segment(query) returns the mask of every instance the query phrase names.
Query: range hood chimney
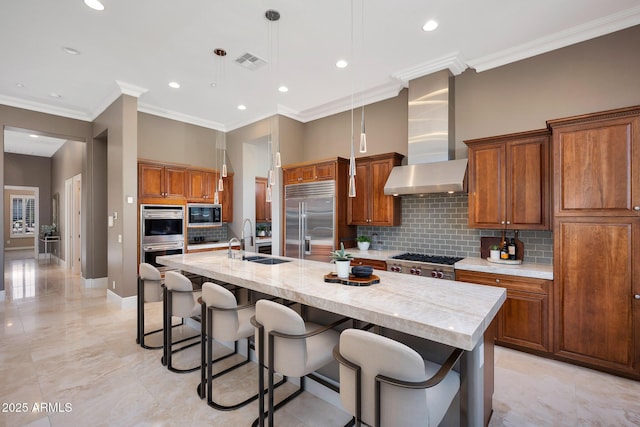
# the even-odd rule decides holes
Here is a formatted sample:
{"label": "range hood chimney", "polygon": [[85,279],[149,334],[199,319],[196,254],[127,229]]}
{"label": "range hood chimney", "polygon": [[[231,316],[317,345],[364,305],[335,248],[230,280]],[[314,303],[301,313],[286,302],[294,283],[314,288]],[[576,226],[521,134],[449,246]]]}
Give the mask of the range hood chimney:
{"label": "range hood chimney", "polygon": [[418,78],[410,81],[408,91],[408,165],[393,168],[385,185],[384,193],[388,195],[404,195],[466,191],[466,181],[467,159],[453,160],[455,149],[455,114],[453,77],[447,69],[439,72]]}

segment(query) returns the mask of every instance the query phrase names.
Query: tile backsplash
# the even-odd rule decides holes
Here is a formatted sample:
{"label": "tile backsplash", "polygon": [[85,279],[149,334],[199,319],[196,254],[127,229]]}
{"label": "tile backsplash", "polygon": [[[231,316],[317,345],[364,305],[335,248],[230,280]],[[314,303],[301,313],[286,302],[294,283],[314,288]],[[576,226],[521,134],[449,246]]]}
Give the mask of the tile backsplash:
{"label": "tile backsplash", "polygon": [[[371,235],[376,232],[383,249],[462,257],[480,257],[480,237],[500,237],[501,230],[481,230],[468,228],[468,194],[432,194],[421,197],[415,196],[402,196],[402,225],[397,227],[358,226],[358,235]],[[524,230],[519,232],[519,238],[524,244],[524,252],[525,262],[545,264],[552,264],[553,256],[553,233],[549,231],[528,231]],[[513,235],[509,232],[508,237]]]}
{"label": "tile backsplash", "polygon": [[197,238],[203,238],[206,242],[215,241],[227,241],[227,224],[223,223],[222,227],[191,227],[187,229],[187,241],[190,242],[194,241]]}

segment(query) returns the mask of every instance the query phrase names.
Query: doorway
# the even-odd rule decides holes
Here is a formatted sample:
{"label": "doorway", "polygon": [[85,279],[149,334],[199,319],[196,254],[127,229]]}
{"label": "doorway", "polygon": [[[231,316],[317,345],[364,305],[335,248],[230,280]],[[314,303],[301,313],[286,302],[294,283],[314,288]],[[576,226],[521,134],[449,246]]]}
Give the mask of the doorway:
{"label": "doorway", "polygon": [[65,240],[65,260],[68,260],[67,268],[73,274],[80,274],[81,268],[81,196],[81,175],[79,174],[71,178],[65,180],[65,196],[66,204],[64,211],[66,236],[64,236]]}

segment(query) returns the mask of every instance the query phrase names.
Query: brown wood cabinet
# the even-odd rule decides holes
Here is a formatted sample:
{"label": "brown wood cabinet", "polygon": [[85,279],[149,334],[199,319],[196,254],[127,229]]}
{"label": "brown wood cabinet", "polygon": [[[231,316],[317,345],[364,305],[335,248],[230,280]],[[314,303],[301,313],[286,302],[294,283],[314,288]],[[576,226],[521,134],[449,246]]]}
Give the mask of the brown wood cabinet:
{"label": "brown wood cabinet", "polygon": [[212,171],[196,169],[188,169],[187,173],[188,187],[188,192],[187,197],[189,201],[196,202],[212,202],[214,198],[214,194],[216,189],[217,183],[216,174]]}
{"label": "brown wood cabinet", "polygon": [[547,122],[553,130],[554,173],[555,197],[554,204],[556,216],[635,216],[640,216],[640,128],[640,107],[632,108],[551,121]]}
{"label": "brown wood cabinet", "polygon": [[151,163],[139,163],[138,168],[138,196],[142,199],[166,199],[185,200],[187,193],[187,183],[186,179],[187,171],[184,167],[166,165]]}
{"label": "brown wood cabinet", "polygon": [[[226,178],[223,178],[224,190],[219,193],[219,199],[222,206],[222,221],[228,223],[233,222],[233,179],[234,173],[228,172]],[[217,172],[214,174],[215,178],[216,183],[219,177],[219,173]]]}
{"label": "brown wood cabinet", "polygon": [[356,159],[356,197],[348,200],[347,220],[349,225],[392,226],[397,226],[401,224],[401,202],[400,198],[384,194],[384,186],[393,167],[400,165],[404,156],[397,153],[386,154],[364,157]]}
{"label": "brown wood cabinet", "polygon": [[335,161],[326,161],[318,163],[311,163],[283,166],[283,179],[285,185],[301,183],[336,179],[336,170]]}
{"label": "brown wood cabinet", "polygon": [[554,170],[554,271],[555,283],[554,309],[556,317],[554,353],[557,358],[640,380],[640,224],[640,106],[549,121],[553,136]]}
{"label": "brown wood cabinet", "polygon": [[374,268],[374,269],[386,271],[387,265],[385,261],[381,260],[377,260],[365,258],[353,258],[351,262],[351,266],[370,266]]}
{"label": "brown wood cabinet", "polygon": [[552,319],[553,314],[551,300],[552,281],[542,279],[460,270],[456,270],[456,280],[484,285],[504,287],[507,291],[507,299],[497,315],[497,328],[496,343],[520,350],[551,354],[552,349]]}
{"label": "brown wood cabinet", "polygon": [[550,229],[549,138],[549,130],[540,130],[480,139],[465,141],[469,148],[469,222],[469,228],[500,229]]}
{"label": "brown wood cabinet", "polygon": [[271,222],[271,209],[272,203],[266,201],[267,187],[267,178],[257,177],[255,179],[255,209],[256,223],[261,222]]}

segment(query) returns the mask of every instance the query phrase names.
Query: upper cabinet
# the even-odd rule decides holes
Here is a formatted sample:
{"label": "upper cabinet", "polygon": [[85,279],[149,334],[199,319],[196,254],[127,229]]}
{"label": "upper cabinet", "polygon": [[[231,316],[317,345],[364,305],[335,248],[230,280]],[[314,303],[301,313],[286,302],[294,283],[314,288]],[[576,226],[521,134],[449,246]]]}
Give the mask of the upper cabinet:
{"label": "upper cabinet", "polygon": [[213,199],[217,184],[217,179],[215,174],[213,171],[209,171],[196,169],[189,169],[187,174],[188,186],[188,193],[187,197],[189,201],[200,202],[211,202]]}
{"label": "upper cabinet", "polygon": [[283,167],[283,177],[285,185],[327,180],[336,180],[335,168],[336,169],[335,161],[327,161],[319,163],[298,165],[298,166]]}
{"label": "upper cabinet", "polygon": [[161,164],[147,163],[139,163],[138,192],[139,198],[146,199],[152,198],[161,199],[173,199],[184,200],[186,197],[187,184],[186,183],[187,170],[183,167],[173,166],[166,166]]}
{"label": "upper cabinet", "polygon": [[487,138],[465,141],[468,146],[469,168],[469,222],[469,228],[549,230],[551,226],[550,216],[549,149],[550,135],[548,129],[540,130]]}
{"label": "upper cabinet", "polygon": [[348,200],[347,220],[349,225],[392,226],[397,226],[401,224],[401,202],[400,198],[384,194],[384,186],[393,167],[400,165],[404,156],[397,153],[386,154],[364,157],[356,159],[356,197]]}
{"label": "upper cabinet", "polygon": [[267,186],[267,178],[257,177],[255,179],[255,207],[256,223],[261,222],[271,222],[271,202],[266,202]]}
{"label": "upper cabinet", "polygon": [[553,133],[554,173],[555,198],[554,203],[554,211],[556,216],[640,216],[640,141],[640,107],[623,109],[551,121],[547,122]]}

